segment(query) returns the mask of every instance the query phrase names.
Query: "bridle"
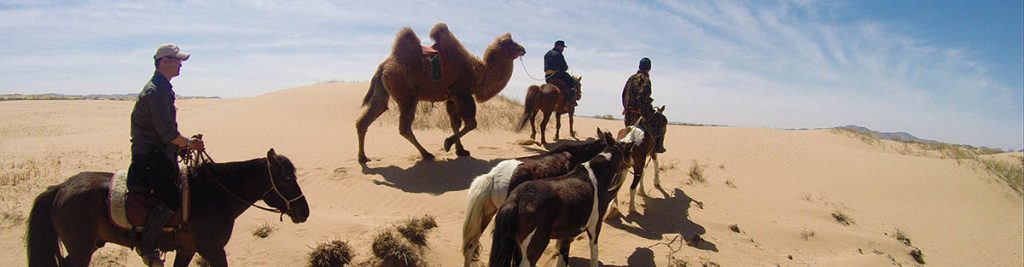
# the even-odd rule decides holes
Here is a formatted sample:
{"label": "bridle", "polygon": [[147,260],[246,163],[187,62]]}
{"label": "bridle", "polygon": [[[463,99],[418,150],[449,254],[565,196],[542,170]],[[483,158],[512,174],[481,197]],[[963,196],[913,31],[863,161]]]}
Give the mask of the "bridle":
{"label": "bridle", "polygon": [[[238,200],[251,206],[266,211],[279,213],[279,220],[283,222],[283,215],[292,211],[291,204],[294,202],[304,198],[304,194],[301,193],[297,196],[290,199],[283,195],[278,188],[275,181],[271,166],[271,164],[269,156],[266,160],[268,175],[270,183],[270,187],[255,200],[249,201],[243,198],[228,188],[216,178],[210,179],[217,185],[231,196]],[[203,163],[214,163],[211,157],[204,151],[191,151],[184,154],[184,161],[189,169],[199,169],[199,165]],[[262,199],[271,192],[274,192],[285,204],[285,209],[266,207],[256,204],[256,201]]]}

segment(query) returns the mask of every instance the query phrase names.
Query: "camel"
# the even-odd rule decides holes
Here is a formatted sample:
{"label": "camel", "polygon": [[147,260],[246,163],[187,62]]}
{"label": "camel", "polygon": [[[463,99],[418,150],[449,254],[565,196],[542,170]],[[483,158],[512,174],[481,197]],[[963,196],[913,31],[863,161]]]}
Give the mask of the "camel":
{"label": "camel", "polygon": [[[469,156],[470,152],[463,147],[460,138],[476,127],[476,101],[485,102],[501,92],[510,80],[514,66],[513,61],[526,53],[525,49],[513,40],[510,33],[499,35],[486,49],[482,60],[468,52],[449,30],[447,24],[439,23],[432,28],[430,36],[436,43],[429,47],[421,46],[420,40],[409,27],[402,28],[397,34],[391,55],[379,65],[370,83],[370,87],[361,106],[368,107],[356,122],[359,145],[358,159],[361,164],[370,161],[364,151],[365,135],[370,124],[388,109],[388,98],[394,99],[400,110],[399,133],[415,146],[424,160],[434,160],[434,155],[426,151],[417,140],[411,129],[418,101],[445,102],[446,108],[454,134],[445,139],[444,150],[449,151],[454,143],[457,156]],[[426,56],[432,54],[432,59]]]}

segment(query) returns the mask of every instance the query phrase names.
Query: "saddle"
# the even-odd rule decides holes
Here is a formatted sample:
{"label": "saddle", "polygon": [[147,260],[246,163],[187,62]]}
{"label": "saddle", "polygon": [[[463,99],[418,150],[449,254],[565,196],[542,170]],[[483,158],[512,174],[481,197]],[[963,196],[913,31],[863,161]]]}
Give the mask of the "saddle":
{"label": "saddle", "polygon": [[443,69],[442,67],[444,59],[444,55],[441,51],[437,50],[431,46],[421,46],[421,50],[423,57],[424,61],[424,65],[430,66],[432,71],[431,78],[435,80],[439,80],[443,75]]}
{"label": "saddle", "polygon": [[[150,194],[137,192],[129,192],[127,182],[127,170],[121,170],[112,175],[110,183],[110,189],[108,201],[109,211],[109,217],[113,224],[122,229],[138,232],[142,231],[151,209],[158,205],[159,201]],[[189,196],[190,191],[187,180],[183,176],[182,191],[182,202],[179,209],[175,210],[174,214],[162,230],[164,232],[174,232],[181,226],[188,222],[190,205]]]}

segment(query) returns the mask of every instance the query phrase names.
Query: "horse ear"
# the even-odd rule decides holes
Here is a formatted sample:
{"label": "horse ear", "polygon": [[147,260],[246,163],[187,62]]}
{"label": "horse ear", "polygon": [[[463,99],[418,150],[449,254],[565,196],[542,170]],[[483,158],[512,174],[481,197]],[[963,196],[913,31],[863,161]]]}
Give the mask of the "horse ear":
{"label": "horse ear", "polygon": [[267,153],[267,157],[268,159],[272,159],[276,158],[276,154],[277,155],[274,149],[272,147]]}
{"label": "horse ear", "polygon": [[665,110],[666,106],[665,105],[661,106],[658,110],[658,113],[662,113]]}
{"label": "horse ear", "polygon": [[596,131],[597,137],[599,138],[603,137],[603,131],[598,127],[597,126]]}

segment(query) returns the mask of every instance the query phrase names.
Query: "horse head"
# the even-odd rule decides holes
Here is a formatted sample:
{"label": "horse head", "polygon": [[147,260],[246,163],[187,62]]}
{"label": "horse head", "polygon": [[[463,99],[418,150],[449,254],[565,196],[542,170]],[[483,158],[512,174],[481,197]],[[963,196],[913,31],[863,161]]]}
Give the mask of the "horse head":
{"label": "horse head", "polygon": [[577,87],[576,89],[577,93],[575,97],[575,100],[578,101],[581,99],[582,95],[582,85],[581,80],[582,82],[582,76],[573,76],[577,83]]}
{"label": "horse head", "polygon": [[308,203],[297,182],[296,169],[290,160],[285,156],[276,154],[273,148],[267,152],[267,165],[270,187],[268,191],[260,198],[268,205],[279,210],[290,217],[293,223],[301,223],[307,220],[310,213]]}

